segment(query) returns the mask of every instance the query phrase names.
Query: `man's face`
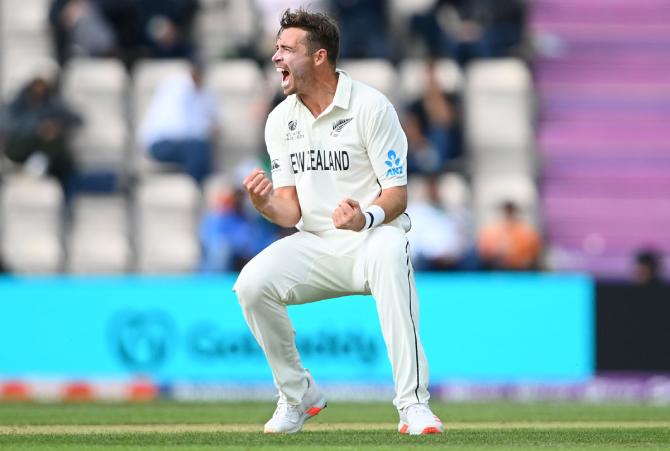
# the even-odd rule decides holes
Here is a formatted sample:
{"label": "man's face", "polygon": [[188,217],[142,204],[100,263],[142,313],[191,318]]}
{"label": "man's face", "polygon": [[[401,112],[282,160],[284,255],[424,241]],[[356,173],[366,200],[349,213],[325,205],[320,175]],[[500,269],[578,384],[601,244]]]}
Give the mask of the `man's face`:
{"label": "man's face", "polygon": [[285,95],[289,95],[302,92],[313,77],[312,73],[313,69],[313,61],[306,46],[306,41],[307,31],[297,28],[288,28],[281,31],[276,44],[276,51],[272,58],[272,60],[281,76],[281,86]]}

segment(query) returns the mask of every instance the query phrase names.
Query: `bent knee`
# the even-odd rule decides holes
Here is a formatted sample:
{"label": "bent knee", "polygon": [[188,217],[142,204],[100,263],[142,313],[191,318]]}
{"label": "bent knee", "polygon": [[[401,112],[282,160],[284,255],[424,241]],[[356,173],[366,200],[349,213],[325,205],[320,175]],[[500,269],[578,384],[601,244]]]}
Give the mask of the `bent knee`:
{"label": "bent knee", "polygon": [[240,273],[233,287],[233,291],[237,294],[238,300],[242,307],[247,308],[252,307],[270,293],[270,281],[266,274],[262,274],[261,272],[256,270],[253,260],[245,266]]}
{"label": "bent knee", "polygon": [[242,270],[236,280],[232,290],[237,294],[237,298],[240,304],[244,308],[251,308],[263,301],[274,300],[279,301],[279,294],[271,271],[264,267],[262,262],[252,259]]}

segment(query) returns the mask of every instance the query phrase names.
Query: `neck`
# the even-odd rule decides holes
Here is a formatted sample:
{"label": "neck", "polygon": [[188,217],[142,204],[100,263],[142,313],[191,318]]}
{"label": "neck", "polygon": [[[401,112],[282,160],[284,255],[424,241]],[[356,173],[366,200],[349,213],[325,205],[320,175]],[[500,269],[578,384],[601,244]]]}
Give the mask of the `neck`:
{"label": "neck", "polygon": [[314,117],[318,117],[332,102],[334,98],[337,86],[339,76],[335,71],[316,76],[313,81],[305,92],[297,94],[301,101],[308,109]]}

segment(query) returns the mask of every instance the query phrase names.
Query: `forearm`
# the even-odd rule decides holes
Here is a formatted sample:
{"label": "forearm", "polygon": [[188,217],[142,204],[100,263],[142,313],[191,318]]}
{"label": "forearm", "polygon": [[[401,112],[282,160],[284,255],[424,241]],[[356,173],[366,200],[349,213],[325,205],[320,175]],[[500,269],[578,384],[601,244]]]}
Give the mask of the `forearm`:
{"label": "forearm", "polygon": [[400,187],[394,187],[383,190],[380,195],[366,211],[362,211],[360,204],[354,199],[346,198],[342,200],[333,213],[333,223],[336,228],[356,231],[360,231],[392,221],[405,211],[407,203],[407,193],[405,185]]}
{"label": "forearm", "polygon": [[280,196],[275,193],[273,193],[265,205],[257,207],[258,211],[268,220],[282,227],[292,227],[296,225],[301,218],[301,211],[297,200]]}
{"label": "forearm", "polygon": [[243,180],[243,185],[249,194],[252,205],[267,219],[272,222],[283,227],[292,227],[296,225],[302,216],[298,197],[295,186],[287,186],[274,189],[271,181],[262,169],[256,168]]}
{"label": "forearm", "polygon": [[394,220],[406,210],[407,204],[407,191],[406,186],[400,186],[385,189],[373,203],[374,204],[379,206],[384,210],[385,216],[384,223],[388,223]]}

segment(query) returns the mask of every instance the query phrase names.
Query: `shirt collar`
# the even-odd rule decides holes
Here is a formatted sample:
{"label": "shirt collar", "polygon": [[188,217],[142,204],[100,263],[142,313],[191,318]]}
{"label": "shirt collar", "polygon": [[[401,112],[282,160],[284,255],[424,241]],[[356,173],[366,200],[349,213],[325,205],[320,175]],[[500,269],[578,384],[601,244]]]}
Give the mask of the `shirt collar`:
{"label": "shirt collar", "polygon": [[333,105],[343,109],[348,109],[350,101],[352,86],[352,81],[349,75],[344,71],[340,69],[336,69],[336,72],[339,74],[337,87],[333,101]]}
{"label": "shirt collar", "polygon": [[[320,117],[330,113],[335,106],[346,110],[349,108],[352,88],[352,79],[346,72],[340,69],[335,69],[339,76],[338,77],[338,82],[333,100],[329,106],[321,113]],[[297,95],[293,95],[294,99],[294,105],[300,105],[302,108],[306,108]]]}

